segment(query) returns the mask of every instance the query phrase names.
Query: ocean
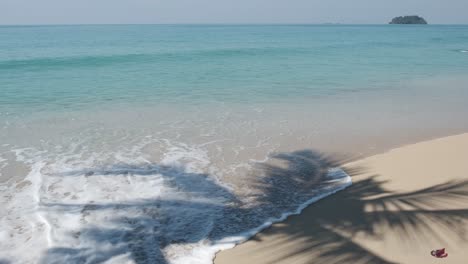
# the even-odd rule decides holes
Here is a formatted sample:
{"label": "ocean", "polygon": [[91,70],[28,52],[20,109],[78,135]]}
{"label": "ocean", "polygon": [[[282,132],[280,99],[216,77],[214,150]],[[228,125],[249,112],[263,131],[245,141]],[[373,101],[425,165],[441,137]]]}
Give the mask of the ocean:
{"label": "ocean", "polygon": [[351,185],[350,175],[336,167],[347,160],[341,156],[354,158],[380,152],[399,145],[443,135],[467,132],[468,125],[468,25],[88,25],[58,26],[0,26],[0,238],[0,263],[211,263],[215,253],[241,242],[272,223],[299,212],[307,205]]}

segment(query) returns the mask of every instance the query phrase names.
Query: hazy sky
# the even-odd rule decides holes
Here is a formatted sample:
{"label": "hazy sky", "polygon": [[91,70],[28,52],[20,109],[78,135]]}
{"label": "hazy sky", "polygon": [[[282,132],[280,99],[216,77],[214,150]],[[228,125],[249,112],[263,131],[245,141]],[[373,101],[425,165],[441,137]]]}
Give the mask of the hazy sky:
{"label": "hazy sky", "polygon": [[0,24],[66,24],[111,23],[324,23],[328,22],[351,23],[386,23],[394,16],[410,14],[417,14],[426,18],[432,24],[457,23],[468,24],[468,0],[0,0]]}

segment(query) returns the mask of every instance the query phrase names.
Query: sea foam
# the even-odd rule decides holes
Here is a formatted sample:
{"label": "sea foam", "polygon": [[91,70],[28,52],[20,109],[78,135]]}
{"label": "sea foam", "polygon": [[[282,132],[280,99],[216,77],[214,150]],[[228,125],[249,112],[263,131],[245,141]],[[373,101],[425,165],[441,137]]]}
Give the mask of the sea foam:
{"label": "sea foam", "polygon": [[[73,263],[94,262],[119,263],[211,263],[215,252],[235,246],[275,222],[281,221],[291,214],[297,214],[308,205],[351,184],[351,178],[340,169],[331,169],[314,190],[293,192],[295,186],[277,188],[271,200],[260,204],[248,195],[238,195],[220,181],[216,174],[223,174],[218,168],[214,168],[208,151],[199,145],[191,145],[168,140],[148,140],[114,151],[92,151],[82,141],[68,147],[57,147],[49,151],[27,148],[14,150],[17,160],[27,164],[31,170],[24,180],[14,186],[2,184],[3,193],[0,202],[4,208],[1,213],[0,256],[13,263]],[[142,150],[156,144],[163,150],[158,162],[151,162]]]}

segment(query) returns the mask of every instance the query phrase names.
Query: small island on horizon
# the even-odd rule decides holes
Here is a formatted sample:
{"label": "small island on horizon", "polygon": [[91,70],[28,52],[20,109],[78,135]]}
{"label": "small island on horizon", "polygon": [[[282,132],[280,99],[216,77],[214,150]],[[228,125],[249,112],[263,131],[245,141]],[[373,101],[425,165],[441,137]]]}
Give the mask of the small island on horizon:
{"label": "small island on horizon", "polygon": [[390,24],[428,24],[426,20],[423,18],[419,16],[415,15],[411,16],[401,16],[393,18],[389,23]]}

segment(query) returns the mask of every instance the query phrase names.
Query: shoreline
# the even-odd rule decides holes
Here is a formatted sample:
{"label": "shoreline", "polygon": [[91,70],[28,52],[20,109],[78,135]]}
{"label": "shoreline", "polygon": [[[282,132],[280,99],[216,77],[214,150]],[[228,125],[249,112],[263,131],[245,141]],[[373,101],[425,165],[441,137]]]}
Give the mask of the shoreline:
{"label": "shoreline", "polygon": [[[396,251],[409,251],[400,244],[409,245],[401,239],[404,234],[393,234],[392,227],[386,222],[392,220],[384,215],[370,233],[366,230],[355,230],[351,232],[338,223],[352,217],[351,226],[360,226],[365,222],[355,218],[359,212],[346,207],[344,198],[349,198],[350,194],[360,196],[371,184],[376,190],[368,197],[359,197],[369,199],[376,197],[409,196],[443,186],[445,188],[432,195],[444,194],[445,191],[458,188],[450,181],[457,181],[463,189],[468,181],[468,174],[459,174],[468,171],[468,166],[463,165],[462,159],[468,157],[468,150],[463,150],[462,144],[468,146],[468,133],[431,138],[430,139],[390,149],[386,151],[343,164],[343,168],[349,173],[353,180],[353,185],[327,198],[308,205],[300,214],[290,216],[284,221],[275,223],[233,248],[217,252],[212,262],[216,264],[247,263],[311,263],[306,260],[316,259],[319,264],[323,252],[328,243],[320,243],[322,248],[312,248],[311,252],[297,251],[322,231],[329,229],[334,229],[332,233],[350,239],[356,247],[358,243],[362,244],[346,253],[347,257],[339,254],[328,255],[325,263],[342,263],[355,262],[364,252],[371,260],[383,263],[433,263],[425,252],[433,248],[416,246],[418,254],[404,260]],[[400,203],[372,205],[362,210],[371,212],[375,214],[402,211],[402,214],[416,210],[441,211],[440,204],[425,204],[422,200],[415,204],[404,201]],[[443,210],[459,210],[460,215],[447,215],[448,218],[453,217],[456,231],[467,231],[458,221],[468,221],[468,209],[457,198],[468,202],[468,187],[459,191],[458,196],[452,200],[446,199]],[[400,222],[397,228],[415,233],[408,235],[409,239],[428,244],[436,248],[441,236],[439,230],[427,235],[418,232],[421,227],[414,223],[410,228],[406,227],[407,223]],[[423,171],[441,169],[453,172],[459,170],[456,177],[444,176],[419,179],[421,175],[411,164],[424,162],[425,158],[442,160],[444,164],[428,163],[426,168],[418,168]],[[448,237],[452,249],[458,245],[468,245],[468,237],[463,238],[451,233]],[[456,263],[463,258],[463,252],[453,252],[446,263]],[[428,225],[432,227],[440,224],[437,219],[430,219],[429,224],[423,219],[415,218],[421,221],[421,226]],[[323,228],[327,223],[316,220],[322,218],[328,219],[324,215],[332,216],[331,227]],[[340,213],[333,213],[331,207],[346,211],[345,217],[340,217]],[[403,176],[394,176],[390,170],[399,169]],[[446,152],[435,157],[426,157],[438,151]],[[405,178],[405,172],[417,176],[415,179]],[[407,158],[420,153],[412,160],[403,161],[398,159]],[[286,255],[288,258],[271,260],[279,255]],[[458,147],[462,149],[458,158],[454,157]],[[394,164],[388,164],[388,159],[398,161]],[[323,227],[310,226],[311,222]],[[450,162],[455,163],[445,168]],[[277,244],[278,239],[283,246]],[[347,258],[333,262],[343,257]],[[448,196],[454,194],[449,191]],[[378,232],[379,239],[374,232]],[[325,210],[324,214],[319,210]]]}
{"label": "shoreline", "polygon": [[[428,26],[424,28],[356,25],[351,29],[344,27],[265,26],[257,25],[220,27],[155,25],[74,26],[75,35],[64,27],[47,26],[0,28],[0,35],[9,40],[3,45],[7,53],[0,52],[0,66],[5,86],[0,105],[0,226],[0,262],[43,263],[81,262],[207,264],[226,256],[226,260],[245,263],[386,263],[405,262],[392,255],[411,255],[415,242],[398,249],[398,238],[428,240],[420,234],[435,236],[434,228],[449,234],[452,226],[458,227],[463,211],[454,211],[446,206],[468,193],[458,189],[447,177],[456,171],[459,184],[468,169],[456,156],[468,156],[464,139],[433,152],[436,141],[414,154],[404,154],[414,143],[467,132],[468,64],[466,43],[468,26]],[[348,185],[352,176],[353,185],[320,201],[344,180]],[[421,257],[441,244],[422,246]],[[330,169],[346,165],[350,166],[336,175]],[[451,246],[447,249],[451,259],[456,257],[457,251]],[[420,192],[434,194],[421,200],[417,198]],[[416,258],[411,263],[428,263]],[[388,226],[398,231],[394,234],[387,230]],[[438,221],[426,224],[423,218]]]}
{"label": "shoreline", "polygon": [[[452,138],[457,138],[463,136],[468,136],[468,133],[451,135],[444,137],[437,137],[434,132],[429,140],[424,140],[416,143],[406,144],[402,144],[400,146],[383,151],[377,154],[366,155],[366,157],[358,156],[351,156],[351,159],[346,159],[346,156],[335,156],[344,158],[342,163],[338,164],[343,166],[352,177],[354,182],[355,177],[361,177],[356,174],[361,172],[355,170],[353,164],[358,164],[366,160],[390,154],[401,149],[405,149],[420,145],[420,144],[431,143]],[[251,240],[265,232],[265,233],[274,226],[290,221],[291,218],[301,217],[307,209],[317,204],[325,203],[321,200],[310,203],[307,202],[297,210],[290,211],[287,215],[289,215],[283,220],[273,221],[274,224],[268,223],[259,228],[262,231],[249,232],[248,238],[239,239],[244,242],[242,242],[232,247],[230,246],[217,252],[213,259],[213,263],[218,263],[218,255],[228,251],[234,250],[238,247],[250,242]],[[342,194],[338,193],[326,198],[325,200],[335,200],[334,196]],[[221,264],[230,264],[230,262],[221,262]],[[211,252],[215,253],[216,249]],[[247,264],[250,260],[246,260]],[[354,188],[352,186],[348,188]]]}

